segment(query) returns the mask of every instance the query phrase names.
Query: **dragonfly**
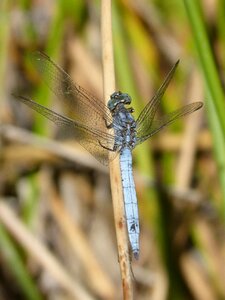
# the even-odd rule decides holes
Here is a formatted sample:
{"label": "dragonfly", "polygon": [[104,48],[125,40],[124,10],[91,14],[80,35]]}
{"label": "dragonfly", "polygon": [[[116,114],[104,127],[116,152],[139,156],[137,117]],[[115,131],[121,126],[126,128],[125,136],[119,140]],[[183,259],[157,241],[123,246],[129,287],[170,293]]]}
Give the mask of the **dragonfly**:
{"label": "dragonfly", "polygon": [[179,62],[178,60],[170,70],[162,84],[151,99],[143,109],[136,120],[133,115],[134,109],[130,106],[132,99],[128,94],[120,91],[116,91],[111,95],[107,105],[100,101],[80,86],[74,82],[68,74],[48,56],[45,53],[39,52],[35,54],[35,63],[38,70],[48,86],[67,109],[67,113],[61,114],[38,103],[29,98],[21,96],[16,96],[17,99],[59,126],[64,130],[75,138],[80,144],[102,164],[106,165],[118,155],[119,156],[126,221],[128,234],[131,250],[135,259],[139,258],[139,241],[140,229],[139,222],[137,198],[133,176],[132,165],[132,151],[135,147],[148,139],[168,125],[172,123],[179,118],[192,113],[203,107],[203,102],[195,102],[182,107],[176,110],[159,117],[157,113],[162,98],[174,74]]}

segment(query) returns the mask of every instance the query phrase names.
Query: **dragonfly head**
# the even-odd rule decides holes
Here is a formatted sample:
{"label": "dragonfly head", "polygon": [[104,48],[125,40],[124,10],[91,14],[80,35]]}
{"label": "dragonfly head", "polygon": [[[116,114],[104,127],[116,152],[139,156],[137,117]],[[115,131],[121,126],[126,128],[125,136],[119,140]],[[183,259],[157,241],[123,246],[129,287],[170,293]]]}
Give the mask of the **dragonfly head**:
{"label": "dragonfly head", "polygon": [[116,108],[118,104],[129,105],[131,102],[131,98],[127,93],[123,93],[119,91],[114,92],[110,97],[110,100],[109,100],[107,105],[110,111],[112,111]]}

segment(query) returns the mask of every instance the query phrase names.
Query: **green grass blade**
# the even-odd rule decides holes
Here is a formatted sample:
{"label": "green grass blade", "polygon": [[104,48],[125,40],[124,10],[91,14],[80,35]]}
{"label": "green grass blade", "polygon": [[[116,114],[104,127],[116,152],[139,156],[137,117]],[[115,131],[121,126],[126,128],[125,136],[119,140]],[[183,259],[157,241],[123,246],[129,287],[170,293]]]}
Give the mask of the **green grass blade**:
{"label": "green grass blade", "polygon": [[24,299],[35,300],[41,300],[42,298],[40,294],[25,266],[21,256],[15,245],[1,224],[0,226],[0,251],[2,256],[3,256],[7,263],[7,265],[16,279],[17,284],[19,285],[24,294]]}
{"label": "green grass blade", "polygon": [[206,102],[207,114],[212,133],[215,158],[217,162],[218,170],[223,198],[221,210],[224,218],[225,218],[225,146],[225,120],[224,116],[225,108],[225,98],[213,57],[202,15],[200,6],[198,1],[192,0],[184,0],[184,2],[189,21],[192,29],[194,41],[196,46],[200,61],[203,72],[204,79],[206,87],[207,95]]}
{"label": "green grass blade", "polygon": [[215,107],[215,111],[221,127],[225,134],[225,120],[224,115],[225,107],[224,98],[224,94],[215,64],[209,41],[203,19],[200,7],[198,4],[198,1],[192,0],[184,0],[185,7],[192,30],[194,40],[199,56],[201,65],[203,70],[205,82],[207,86],[208,92],[211,98],[207,101],[213,101]]}

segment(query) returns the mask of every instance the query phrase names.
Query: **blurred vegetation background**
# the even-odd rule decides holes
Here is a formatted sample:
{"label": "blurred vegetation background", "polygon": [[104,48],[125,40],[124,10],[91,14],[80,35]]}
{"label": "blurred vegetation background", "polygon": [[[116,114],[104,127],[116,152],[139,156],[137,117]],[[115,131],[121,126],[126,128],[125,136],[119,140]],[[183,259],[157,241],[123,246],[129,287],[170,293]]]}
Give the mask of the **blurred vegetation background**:
{"label": "blurred vegetation background", "polygon": [[[43,83],[29,59],[29,54],[37,49],[45,52],[69,73],[74,81],[102,100],[101,38],[100,31],[100,1],[68,0],[21,0],[17,1],[1,0],[0,5],[0,264],[0,299],[122,299],[122,292],[117,255],[108,173],[107,169],[101,166],[73,140],[59,141],[57,128],[50,122],[16,101],[11,93],[28,96],[40,103],[60,112],[63,104],[57,102],[54,96]],[[180,65],[170,86],[163,99],[159,113],[164,114],[190,102],[205,101],[204,108],[190,116],[180,120],[154,137],[134,151],[134,172],[139,204],[141,228],[140,249],[140,259],[132,264],[135,280],[135,299],[225,299],[225,233],[224,229],[225,213],[225,105],[224,101],[225,61],[225,0],[174,0],[168,1],[150,0],[114,0],[113,5],[113,27],[117,88],[132,95],[136,116],[153,95],[174,63],[180,58]]]}

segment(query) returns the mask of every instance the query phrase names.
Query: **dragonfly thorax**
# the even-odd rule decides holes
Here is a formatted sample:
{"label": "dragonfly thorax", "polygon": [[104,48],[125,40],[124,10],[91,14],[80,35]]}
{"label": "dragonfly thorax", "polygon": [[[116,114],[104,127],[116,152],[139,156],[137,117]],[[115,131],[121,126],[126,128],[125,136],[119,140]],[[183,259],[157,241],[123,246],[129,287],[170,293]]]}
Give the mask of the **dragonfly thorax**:
{"label": "dragonfly thorax", "polygon": [[132,114],[134,110],[131,107],[127,108],[124,106],[131,103],[131,98],[127,93],[116,92],[111,95],[111,98],[108,103],[108,108],[109,108],[113,118],[112,126],[114,130],[115,140],[115,147],[117,150],[127,147],[132,150],[136,144],[136,123]]}

